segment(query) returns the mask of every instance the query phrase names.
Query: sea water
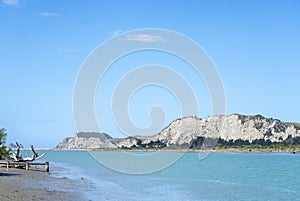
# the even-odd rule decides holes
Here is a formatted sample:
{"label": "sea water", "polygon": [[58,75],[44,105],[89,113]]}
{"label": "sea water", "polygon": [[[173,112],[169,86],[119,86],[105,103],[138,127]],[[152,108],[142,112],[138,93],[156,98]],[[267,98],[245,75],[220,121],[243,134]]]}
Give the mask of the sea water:
{"label": "sea water", "polygon": [[300,154],[266,153],[211,153],[204,157],[199,157],[199,153],[186,153],[172,165],[160,171],[148,174],[135,175],[122,173],[108,168],[100,162],[94,159],[89,152],[81,151],[46,151],[46,156],[42,159],[50,162],[51,171],[54,176],[71,178],[71,179],[88,181],[88,189],[79,189],[88,199],[95,200],[176,200],[281,200],[300,200]]}

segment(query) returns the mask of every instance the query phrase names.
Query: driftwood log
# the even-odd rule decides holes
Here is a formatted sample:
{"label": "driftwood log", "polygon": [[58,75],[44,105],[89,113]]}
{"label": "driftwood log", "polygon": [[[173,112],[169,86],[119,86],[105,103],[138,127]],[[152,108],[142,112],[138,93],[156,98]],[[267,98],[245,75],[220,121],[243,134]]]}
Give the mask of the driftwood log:
{"label": "driftwood log", "polygon": [[16,152],[14,152],[11,156],[10,154],[10,158],[14,160],[16,162],[31,162],[38,159],[42,158],[45,154],[45,153],[41,155],[38,155],[38,154],[34,149],[33,145],[31,145],[31,149],[33,153],[32,157],[29,157],[27,153],[26,155],[27,155],[24,159],[20,153],[20,148],[23,146],[17,142],[16,141],[17,148]]}

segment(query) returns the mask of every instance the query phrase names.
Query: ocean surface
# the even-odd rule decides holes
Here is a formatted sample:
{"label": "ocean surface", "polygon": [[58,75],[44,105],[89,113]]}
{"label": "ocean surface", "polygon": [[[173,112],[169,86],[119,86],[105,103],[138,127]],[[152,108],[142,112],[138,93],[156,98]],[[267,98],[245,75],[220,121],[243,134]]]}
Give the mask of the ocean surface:
{"label": "ocean surface", "polygon": [[124,200],[186,200],[220,200],[224,201],[229,200],[300,200],[300,154],[268,153],[210,153],[204,158],[197,153],[185,153],[182,157],[169,167],[153,173],[147,174],[136,175],[121,173],[106,167],[92,157],[89,152],[81,151],[45,151],[46,155],[42,160],[50,161],[51,175],[58,177],[65,177],[87,182],[88,189],[74,189],[82,192],[88,199],[95,200],[109,200],[113,201]]}

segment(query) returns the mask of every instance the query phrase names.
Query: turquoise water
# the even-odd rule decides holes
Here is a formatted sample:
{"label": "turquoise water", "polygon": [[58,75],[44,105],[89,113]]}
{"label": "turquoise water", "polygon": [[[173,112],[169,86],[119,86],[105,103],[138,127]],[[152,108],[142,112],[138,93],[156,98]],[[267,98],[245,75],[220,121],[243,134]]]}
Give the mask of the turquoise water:
{"label": "turquoise water", "polygon": [[210,153],[204,160],[200,160],[198,153],[187,153],[175,163],[169,167],[158,172],[144,175],[131,175],[117,172],[102,165],[91,156],[88,152],[64,151],[48,151],[44,159],[50,161],[50,167],[54,176],[64,176],[75,179],[83,178],[90,181],[91,187],[83,192],[89,199],[96,200],[299,200],[300,196],[300,155],[284,154],[240,153]]}

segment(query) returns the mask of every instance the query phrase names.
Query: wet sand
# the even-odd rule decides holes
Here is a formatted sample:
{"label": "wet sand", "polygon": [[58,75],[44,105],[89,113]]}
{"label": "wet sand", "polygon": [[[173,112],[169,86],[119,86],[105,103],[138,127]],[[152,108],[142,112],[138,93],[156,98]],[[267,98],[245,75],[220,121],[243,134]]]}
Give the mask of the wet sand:
{"label": "wet sand", "polygon": [[3,201],[19,200],[26,201],[34,201],[38,200],[49,201],[58,200],[65,201],[88,200],[78,191],[82,186],[84,189],[84,184],[80,184],[80,182],[63,177],[61,178],[56,178],[52,177],[47,173],[42,171],[32,170],[26,171],[22,169],[12,168],[7,169],[0,166],[0,200]]}

